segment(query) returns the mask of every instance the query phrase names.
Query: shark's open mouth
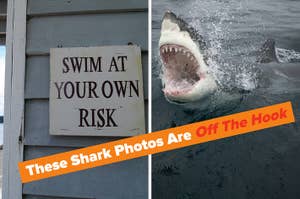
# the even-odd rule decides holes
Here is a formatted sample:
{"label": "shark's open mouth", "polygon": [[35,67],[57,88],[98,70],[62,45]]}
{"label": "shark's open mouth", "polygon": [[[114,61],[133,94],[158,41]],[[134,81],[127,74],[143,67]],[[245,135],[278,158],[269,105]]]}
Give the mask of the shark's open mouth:
{"label": "shark's open mouth", "polygon": [[165,44],[160,47],[160,54],[162,58],[164,66],[163,73],[164,82],[165,84],[164,93],[169,96],[180,95],[184,94],[190,91],[194,87],[197,82],[201,80],[204,76],[200,71],[200,65],[197,60],[193,53],[188,49],[183,46],[172,44]]}

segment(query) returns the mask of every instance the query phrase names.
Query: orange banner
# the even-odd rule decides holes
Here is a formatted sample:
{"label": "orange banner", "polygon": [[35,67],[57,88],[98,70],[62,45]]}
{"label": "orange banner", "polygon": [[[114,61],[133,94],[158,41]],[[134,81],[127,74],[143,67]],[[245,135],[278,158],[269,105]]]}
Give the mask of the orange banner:
{"label": "orange banner", "polygon": [[26,161],[18,163],[22,182],[24,183],[65,174],[104,165],[131,159],[188,146],[224,138],[272,127],[285,124],[291,123],[295,121],[292,109],[291,101],[283,103],[253,110],[230,115],[204,121],[143,135],[137,136],[103,144],[96,145],[76,150]]}

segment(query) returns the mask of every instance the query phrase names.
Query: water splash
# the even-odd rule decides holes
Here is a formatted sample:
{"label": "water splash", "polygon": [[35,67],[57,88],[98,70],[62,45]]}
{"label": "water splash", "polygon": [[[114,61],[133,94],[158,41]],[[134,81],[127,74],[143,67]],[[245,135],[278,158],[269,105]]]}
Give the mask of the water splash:
{"label": "water splash", "polygon": [[[204,2],[194,1],[189,14],[192,18],[190,24],[195,27],[199,32],[207,38],[210,47],[207,53],[209,56],[208,62],[210,70],[219,84],[228,88],[237,88],[245,90],[252,90],[256,88],[257,76],[254,61],[247,56],[239,56],[237,55],[246,54],[244,49],[251,50],[255,47],[248,43],[238,47],[231,42],[239,39],[239,35],[235,31],[233,27],[240,22],[242,16],[236,16],[235,13],[241,13],[242,9],[245,13],[247,10],[247,6],[242,5],[248,1],[242,1],[238,4],[234,1],[221,1],[213,0],[208,2]],[[200,12],[202,16],[198,16]],[[232,12],[233,9],[237,12]]]}
{"label": "water splash", "polygon": [[281,63],[288,63],[298,61],[300,61],[300,53],[293,50],[291,50],[280,48],[275,48],[276,53],[278,61]]}

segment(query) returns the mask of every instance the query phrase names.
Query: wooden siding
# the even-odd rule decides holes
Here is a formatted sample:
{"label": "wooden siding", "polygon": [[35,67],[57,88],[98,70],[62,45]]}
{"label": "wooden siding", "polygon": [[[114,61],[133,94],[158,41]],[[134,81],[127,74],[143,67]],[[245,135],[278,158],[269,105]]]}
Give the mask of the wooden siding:
{"label": "wooden siding", "polygon": [[26,10],[27,0],[9,0],[7,7],[7,30],[6,53],[6,58],[5,62],[6,66],[5,73],[5,100],[4,104],[5,110],[4,117],[5,125],[4,123],[3,171],[2,199],[22,199],[22,185],[18,171],[18,162],[23,161],[23,152],[24,144],[23,146],[24,128],[24,99],[25,65],[26,59],[25,55],[26,35]]}
{"label": "wooden siding", "polygon": [[30,18],[27,23],[27,55],[36,55],[49,53],[50,48],[65,47],[83,47],[90,46],[113,45],[126,45],[131,42],[140,46],[143,51],[147,51],[148,43],[146,38],[148,34],[147,16],[147,12],[130,12],[126,13],[116,13],[94,14],[78,15],[58,16],[36,17]]}
{"label": "wooden siding", "polygon": [[[142,47],[142,58],[144,85],[146,122],[148,113],[148,34],[148,15],[147,8],[148,2],[144,0],[114,0],[110,1],[102,0],[28,0],[27,9],[26,67],[25,80],[25,134],[24,143],[25,147],[24,158],[31,159],[87,146],[120,139],[116,137],[54,136],[49,136],[49,73],[50,69],[49,56],[49,50],[53,47],[79,47],[113,45],[126,45],[131,42]],[[23,198],[30,199],[51,199],[55,198],[64,199],[105,199],[124,198],[139,199],[147,198],[148,192],[148,178],[147,157],[132,160],[57,177],[30,183],[23,185]]]}
{"label": "wooden siding", "polygon": [[[48,196],[65,197],[90,198],[101,199],[105,198],[106,199],[112,198],[125,199],[129,198],[132,199],[136,198],[140,199],[147,198],[147,180],[144,182],[140,179],[147,179],[147,157],[136,159],[86,170],[46,179],[39,181],[24,184],[23,189],[23,194]],[[24,151],[26,159],[31,159],[62,152],[63,152],[77,148],[53,147],[30,147],[26,146]]]}
{"label": "wooden siding", "polygon": [[[49,104],[47,99],[36,99],[32,100],[25,100],[25,137],[24,144],[32,146],[54,146],[77,147],[84,147],[97,144],[115,140],[121,139],[117,137],[104,137],[72,136],[53,136],[49,134]],[[145,110],[146,122],[148,117],[148,102],[146,99],[145,104]]]}
{"label": "wooden siding", "polygon": [[148,2],[144,0],[128,0],[124,1],[116,0],[89,0],[87,3],[82,0],[42,0],[44,1],[38,0],[28,0],[28,5],[27,14],[30,16],[58,15],[64,15],[88,13],[97,13],[128,12],[132,11],[136,12],[138,11],[147,12]]}
{"label": "wooden siding", "polygon": [[[50,74],[50,70],[49,55],[44,55],[42,56],[29,56],[27,57],[26,66],[26,74],[25,95],[25,99],[48,99],[49,97],[49,88]],[[143,74],[144,96],[145,99],[148,99],[148,56],[147,52],[143,52],[142,55]]]}
{"label": "wooden siding", "polygon": [[56,196],[54,197],[50,196],[34,195],[27,194],[25,195],[24,193],[23,198],[26,199],[95,199],[93,198],[87,198],[85,197],[86,198],[79,197],[81,198],[77,197],[56,197]]}

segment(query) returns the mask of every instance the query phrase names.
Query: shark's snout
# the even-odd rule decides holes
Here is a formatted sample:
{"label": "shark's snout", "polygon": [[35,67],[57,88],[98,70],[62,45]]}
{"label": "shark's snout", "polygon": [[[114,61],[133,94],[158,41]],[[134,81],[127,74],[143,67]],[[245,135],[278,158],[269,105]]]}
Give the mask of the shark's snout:
{"label": "shark's snout", "polygon": [[172,19],[173,20],[177,19],[177,16],[172,12],[168,10],[167,10],[164,15],[163,20],[168,19]]}

